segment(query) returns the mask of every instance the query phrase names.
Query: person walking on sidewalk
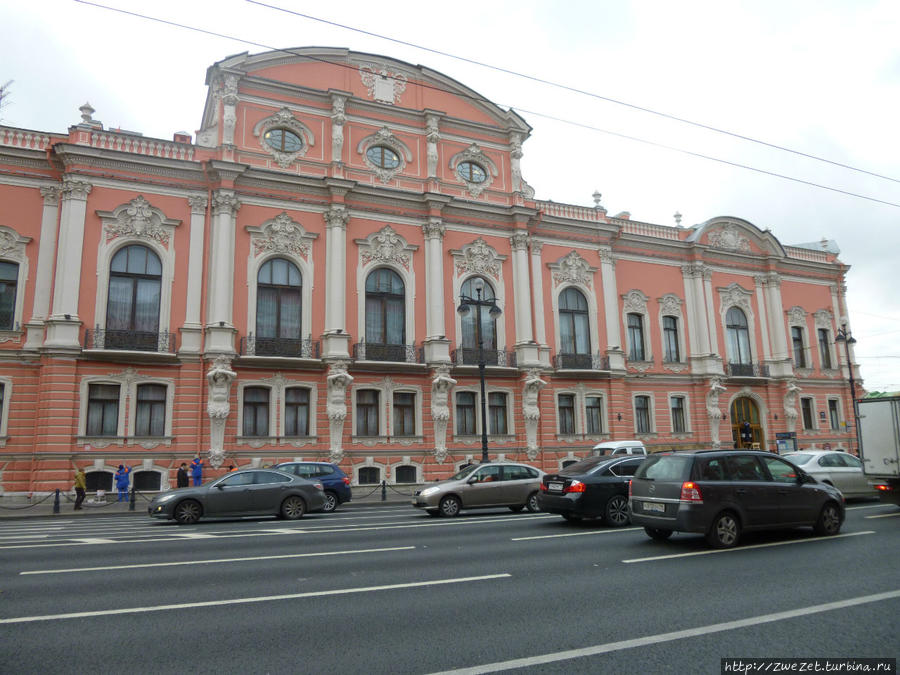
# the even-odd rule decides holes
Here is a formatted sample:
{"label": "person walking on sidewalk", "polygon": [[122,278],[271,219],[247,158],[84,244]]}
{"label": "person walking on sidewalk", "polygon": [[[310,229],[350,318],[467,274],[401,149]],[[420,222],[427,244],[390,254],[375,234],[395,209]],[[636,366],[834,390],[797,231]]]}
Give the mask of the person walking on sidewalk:
{"label": "person walking on sidewalk", "polygon": [[82,510],[82,504],[85,498],[86,492],[86,475],[83,468],[77,468],[74,478],[74,488],[76,495],[76,499],[74,505],[74,510]]}
{"label": "person walking on sidewalk", "polygon": [[178,488],[189,487],[189,479],[187,471],[187,465],[183,461],[177,471],[176,480],[176,487]]}
{"label": "person walking on sidewalk", "polygon": [[202,483],[202,473],[203,463],[198,454],[193,460],[191,464],[191,472],[193,480],[193,486],[200,486]]}
{"label": "person walking on sidewalk", "polygon": [[116,485],[118,490],[118,502],[128,501],[129,476],[131,468],[120,464],[116,473],[115,476]]}

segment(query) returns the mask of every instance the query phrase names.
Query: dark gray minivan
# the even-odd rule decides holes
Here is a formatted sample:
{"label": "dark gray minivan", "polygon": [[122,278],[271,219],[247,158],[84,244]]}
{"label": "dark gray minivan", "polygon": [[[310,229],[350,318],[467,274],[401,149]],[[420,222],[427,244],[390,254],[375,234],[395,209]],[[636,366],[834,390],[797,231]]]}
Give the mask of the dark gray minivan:
{"label": "dark gray minivan", "polygon": [[819,482],[792,464],[769,452],[711,450],[666,453],[650,455],[637,470],[631,482],[629,497],[632,524],[643,526],[649,537],[661,540],[668,538],[674,531],[704,533],[710,546],[720,549],[737,545],[742,531],[812,526],[819,535],[833,535],[839,532],[845,516],[843,495],[836,488]]}

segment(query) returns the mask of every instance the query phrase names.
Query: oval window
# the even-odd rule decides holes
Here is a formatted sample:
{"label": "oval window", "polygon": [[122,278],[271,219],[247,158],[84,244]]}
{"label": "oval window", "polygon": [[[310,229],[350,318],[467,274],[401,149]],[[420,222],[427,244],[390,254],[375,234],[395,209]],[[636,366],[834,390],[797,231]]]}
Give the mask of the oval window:
{"label": "oval window", "polygon": [[300,137],[291,131],[279,128],[270,130],[265,133],[263,138],[267,145],[279,152],[293,153],[299,151],[302,147],[302,141]]}
{"label": "oval window", "polygon": [[370,162],[378,167],[386,169],[394,169],[400,166],[400,158],[396,152],[389,148],[384,146],[375,146],[370,148],[366,151],[366,155]]}
{"label": "oval window", "polygon": [[487,178],[487,174],[483,167],[476,163],[466,161],[468,162],[461,162],[457,167],[457,173],[464,181],[474,183],[483,183]]}

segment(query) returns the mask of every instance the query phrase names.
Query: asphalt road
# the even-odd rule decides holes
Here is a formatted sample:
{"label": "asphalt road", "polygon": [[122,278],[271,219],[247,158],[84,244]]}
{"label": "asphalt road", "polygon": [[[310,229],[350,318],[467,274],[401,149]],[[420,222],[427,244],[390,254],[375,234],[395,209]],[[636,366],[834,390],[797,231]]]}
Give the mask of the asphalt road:
{"label": "asphalt road", "polygon": [[667,542],[651,542],[640,529],[568,524],[556,516],[499,511],[469,512],[456,519],[436,519],[404,506],[345,509],[332,514],[310,514],[297,523],[268,519],[204,522],[188,528],[125,514],[80,519],[40,518],[0,523],[0,672],[284,673],[433,673],[465,668],[470,672],[575,673],[718,673],[724,657],[897,657],[900,653],[900,509],[866,501],[851,505],[841,537],[818,538],[808,531],[746,536],[742,548],[713,554],[700,536],[676,535]]}

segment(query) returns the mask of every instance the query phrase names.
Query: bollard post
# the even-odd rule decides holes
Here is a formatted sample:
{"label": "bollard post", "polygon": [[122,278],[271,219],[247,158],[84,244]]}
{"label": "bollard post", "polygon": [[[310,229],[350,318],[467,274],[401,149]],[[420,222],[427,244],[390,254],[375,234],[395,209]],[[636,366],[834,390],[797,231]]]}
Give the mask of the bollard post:
{"label": "bollard post", "polygon": [[136,504],[135,495],[135,491],[134,487],[131,488],[130,497],[129,510],[134,512],[135,508],[135,502]]}
{"label": "bollard post", "polygon": [[55,497],[53,507],[53,513],[56,514],[60,513],[60,490],[56,488],[55,493]]}
{"label": "bollard post", "polygon": [[381,486],[381,501],[386,501],[386,481],[382,479]]}

